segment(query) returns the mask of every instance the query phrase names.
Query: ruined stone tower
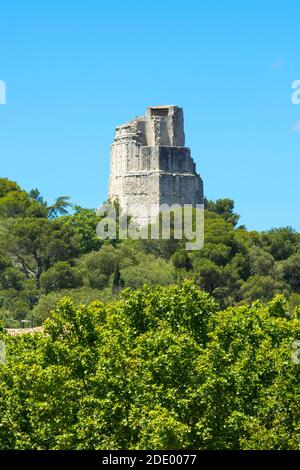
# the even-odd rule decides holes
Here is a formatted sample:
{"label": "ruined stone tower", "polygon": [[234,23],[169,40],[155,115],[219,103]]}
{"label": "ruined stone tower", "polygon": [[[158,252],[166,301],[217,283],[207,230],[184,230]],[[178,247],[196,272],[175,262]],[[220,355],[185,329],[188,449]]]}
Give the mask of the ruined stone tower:
{"label": "ruined stone tower", "polygon": [[[109,197],[111,201],[118,199],[123,212],[130,213],[138,224],[142,226],[154,220],[159,211],[159,207],[163,204],[171,205],[176,204],[190,204],[194,205],[203,203],[203,183],[201,178],[196,172],[195,164],[191,156],[189,148],[185,147],[185,140],[182,108],[170,106],[157,106],[147,108],[146,116],[138,117],[131,121],[116,128],[114,142],[111,146]],[[149,212],[142,208],[152,206],[152,213],[149,221]]]}

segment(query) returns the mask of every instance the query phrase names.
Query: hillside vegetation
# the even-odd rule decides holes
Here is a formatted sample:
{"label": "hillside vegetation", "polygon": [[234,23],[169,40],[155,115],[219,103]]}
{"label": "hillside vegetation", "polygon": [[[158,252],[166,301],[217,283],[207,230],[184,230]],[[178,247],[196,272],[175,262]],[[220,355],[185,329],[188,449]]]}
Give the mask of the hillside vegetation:
{"label": "hillside vegetation", "polygon": [[[135,241],[100,241],[96,236],[96,226],[99,220],[93,210],[76,207],[68,215],[68,197],[60,197],[50,207],[36,189],[27,194],[15,183],[2,178],[0,187],[0,449],[300,449],[300,376],[299,371],[300,305],[300,237],[292,228],[282,228],[260,233],[237,226],[238,218],[232,200],[206,201],[204,248],[198,251],[186,252],[182,240]],[[44,324],[42,332],[11,337],[6,331],[7,327],[17,327]]]}
{"label": "hillside vegetation", "polygon": [[68,197],[59,197],[50,207],[36,189],[27,194],[15,183],[6,179],[0,179],[0,320],[5,327],[19,327],[23,325],[41,325],[59,299],[67,295],[77,303],[87,303],[97,299],[108,302],[118,298],[121,290],[126,287],[137,289],[145,284],[149,286],[181,284],[184,279],[190,279],[205,292],[212,295],[221,308],[248,303],[258,300],[265,302],[272,299],[275,294],[283,294],[288,301],[290,311],[300,303],[300,235],[291,228],[279,228],[264,232],[249,231],[237,225],[239,217],[234,211],[234,202],[229,199],[206,201],[205,222],[205,243],[203,249],[189,252],[184,250],[184,242],[177,240],[140,240],[100,241],[96,235],[96,227],[99,220],[94,210],[73,206],[70,215],[68,209],[70,205]]}

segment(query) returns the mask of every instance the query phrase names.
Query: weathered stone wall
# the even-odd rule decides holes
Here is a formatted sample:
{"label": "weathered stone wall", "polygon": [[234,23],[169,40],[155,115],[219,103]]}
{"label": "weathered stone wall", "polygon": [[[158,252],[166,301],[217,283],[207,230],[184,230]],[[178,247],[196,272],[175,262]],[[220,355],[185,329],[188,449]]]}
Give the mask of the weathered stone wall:
{"label": "weathered stone wall", "polygon": [[[140,117],[116,128],[115,140],[111,147],[111,157],[109,195],[110,200],[118,199],[123,212],[131,212],[138,225],[144,225],[150,221],[146,214],[132,208],[133,205],[156,205],[158,213],[160,204],[198,204],[203,202],[203,185],[202,180],[196,172],[195,164],[190,154],[190,148],[184,147],[185,141],[182,109],[175,106],[148,107],[146,116]],[[152,214],[152,218],[158,214]]]}

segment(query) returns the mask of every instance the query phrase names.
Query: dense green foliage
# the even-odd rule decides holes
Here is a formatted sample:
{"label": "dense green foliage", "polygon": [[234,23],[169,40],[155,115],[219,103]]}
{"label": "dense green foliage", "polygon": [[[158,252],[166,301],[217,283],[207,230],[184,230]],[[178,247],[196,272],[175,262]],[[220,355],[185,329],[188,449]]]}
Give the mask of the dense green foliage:
{"label": "dense green foliage", "polygon": [[107,301],[118,297],[121,290],[127,287],[137,289],[146,283],[150,286],[161,285],[181,284],[184,279],[190,279],[203,290],[211,294],[222,308],[248,303],[258,299],[266,302],[279,292],[289,300],[290,310],[300,303],[300,235],[290,228],[282,228],[260,233],[237,226],[239,217],[234,211],[233,200],[206,201],[205,222],[205,243],[202,250],[186,252],[181,240],[125,240],[102,242],[97,238],[96,229],[99,219],[93,210],[75,206],[69,215],[67,211],[71,205],[66,196],[60,197],[49,207],[37,189],[26,193],[15,183],[6,179],[0,179],[0,321],[7,327],[20,327],[23,320],[33,321],[35,325],[40,324],[49,314],[56,301],[67,293],[75,300],[85,302],[95,299]]}
{"label": "dense green foliage", "polygon": [[182,286],[145,288],[134,291],[126,289],[121,292],[121,300],[106,304],[96,301],[87,306],[74,304],[69,298],[62,299],[45,324],[45,332],[11,338],[3,332],[0,336],[6,343],[6,363],[0,366],[0,449],[300,449],[300,379],[299,368],[291,359],[293,341],[300,336],[300,320],[289,315],[286,300],[279,295],[266,305],[257,301],[251,306],[233,307],[220,311],[212,297],[200,290],[190,281],[185,281]]}
{"label": "dense green foliage", "polygon": [[[237,226],[239,217],[235,212],[233,200],[206,201],[205,222],[205,243],[202,250],[187,252],[181,240],[126,240],[100,241],[96,235],[98,217],[94,211],[76,206],[68,213],[69,202],[66,196],[60,197],[49,207],[37,189],[25,193],[17,184],[6,179],[0,179],[0,339],[6,344],[5,364],[0,363],[0,449],[300,449],[299,366],[292,359],[294,341],[300,340],[300,235],[290,228],[282,228],[260,233]],[[44,332],[13,337],[6,332],[6,327],[20,327],[24,320],[44,327]]]}

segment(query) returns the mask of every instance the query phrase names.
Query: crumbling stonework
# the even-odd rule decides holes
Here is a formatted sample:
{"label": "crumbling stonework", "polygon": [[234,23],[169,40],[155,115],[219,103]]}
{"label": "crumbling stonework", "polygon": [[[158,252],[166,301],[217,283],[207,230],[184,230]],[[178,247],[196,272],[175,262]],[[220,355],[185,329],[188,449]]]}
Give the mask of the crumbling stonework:
{"label": "crumbling stonework", "polygon": [[[142,226],[154,220],[159,211],[159,207],[163,204],[171,205],[176,204],[190,204],[194,205],[203,203],[203,183],[201,178],[196,172],[195,164],[191,156],[189,148],[185,147],[185,139],[183,121],[183,109],[176,106],[157,106],[147,108],[146,116],[138,117],[131,121],[116,128],[114,142],[111,146],[109,197],[111,201],[118,199],[123,212],[131,214],[138,225]],[[156,207],[149,220],[147,212],[140,209],[141,206],[148,207]]]}

